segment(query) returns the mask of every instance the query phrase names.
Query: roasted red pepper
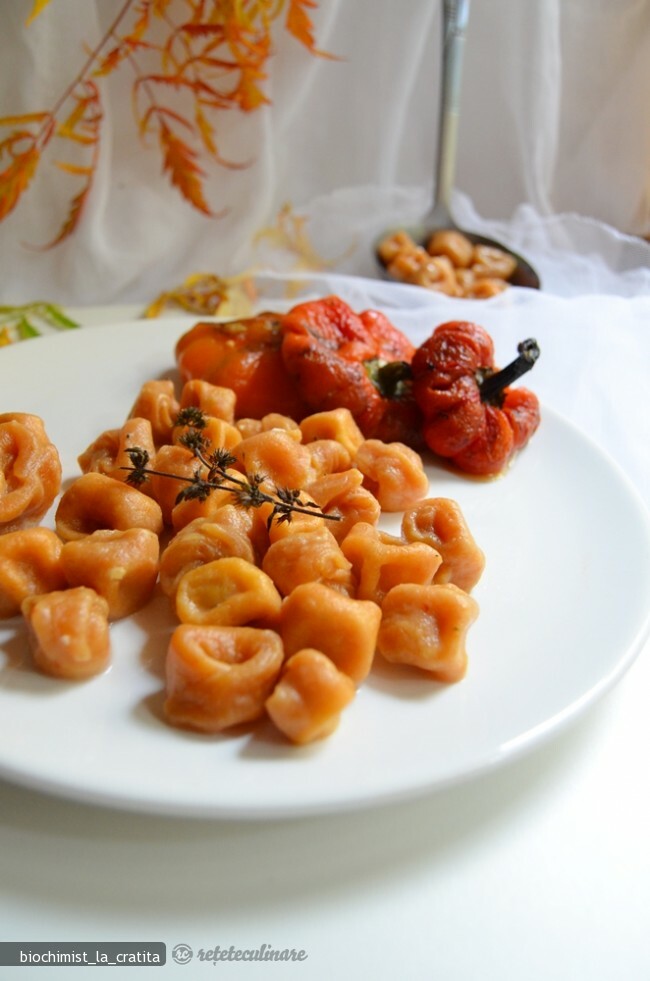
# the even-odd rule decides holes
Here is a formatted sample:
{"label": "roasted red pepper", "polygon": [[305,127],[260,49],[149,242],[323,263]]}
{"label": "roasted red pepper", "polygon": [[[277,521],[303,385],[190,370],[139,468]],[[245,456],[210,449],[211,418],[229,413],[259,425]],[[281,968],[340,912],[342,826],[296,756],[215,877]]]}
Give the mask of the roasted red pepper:
{"label": "roasted red pepper", "polygon": [[381,312],[370,310],[357,314],[336,295],[319,300],[299,304],[283,317],[282,354],[286,368],[294,381],[298,392],[314,412],[343,407],[350,410],[363,434],[368,438],[379,438],[385,441],[400,441],[415,445],[420,442],[421,416],[410,391],[410,378],[392,370],[392,364],[409,363],[416,348]]}
{"label": "roasted red pepper", "polygon": [[201,322],[196,324],[180,338],[176,346],[176,359],[183,382],[199,378],[216,385],[232,388],[237,396],[237,417],[261,418],[268,413],[278,412],[300,419],[310,410],[298,394],[285,368],[281,353],[282,337],[282,315],[264,311],[255,317],[223,323]]}
{"label": "roasted red pepper", "polygon": [[412,359],[413,395],[423,414],[423,435],[428,446],[438,455],[449,459],[464,472],[479,475],[496,474],[503,470],[515,451],[524,446],[539,424],[540,412],[537,397],[525,388],[510,389],[510,384],[532,367],[539,355],[539,348],[533,339],[519,344],[519,357],[500,372],[495,368],[492,339],[482,327],[468,322],[456,321],[440,325],[428,340],[418,348]]}

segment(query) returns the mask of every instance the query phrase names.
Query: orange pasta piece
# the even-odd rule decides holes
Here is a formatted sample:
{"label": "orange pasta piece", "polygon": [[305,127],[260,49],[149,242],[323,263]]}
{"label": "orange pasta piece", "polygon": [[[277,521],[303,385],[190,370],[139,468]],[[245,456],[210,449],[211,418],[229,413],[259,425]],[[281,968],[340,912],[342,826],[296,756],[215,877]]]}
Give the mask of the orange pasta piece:
{"label": "orange pasta piece", "polygon": [[[240,431],[232,424],[222,419],[216,417],[206,416],[204,420],[204,426],[199,430],[205,442],[205,455],[209,455],[213,450],[218,449],[232,450],[242,439]],[[191,429],[197,428],[190,425],[174,426],[172,433],[172,440],[173,444],[179,444],[183,435]]]}
{"label": "orange pasta piece", "polygon": [[246,560],[238,557],[224,557],[196,567],[185,573],[179,581],[175,596],[176,613],[181,621],[187,623],[233,626],[248,625],[273,625],[277,620],[281,605],[281,597],[269,576]]}
{"label": "orange pasta piece", "polygon": [[0,535],[0,620],[19,615],[22,601],[29,596],[36,595],[64,588],[66,584],[61,562],[62,542],[53,531],[40,527],[31,527]]}
{"label": "orange pasta piece", "polygon": [[342,710],[352,701],[355,695],[354,682],[337,668],[332,661],[316,649],[302,649],[287,660],[280,678],[266,704],[267,713],[277,728],[295,744],[305,744],[329,736],[338,726]]}
{"label": "orange pasta piece", "polygon": [[508,286],[507,282],[498,278],[491,278],[480,276],[473,269],[468,271],[474,278],[472,283],[468,288],[468,295],[474,299],[488,299],[504,291]]}
{"label": "orange pasta piece", "polygon": [[221,419],[231,424],[234,423],[235,415],[236,398],[235,393],[232,389],[215,385],[200,379],[191,379],[184,384],[181,393],[180,408],[198,407],[205,415]]}
{"label": "orange pasta piece", "polygon": [[351,469],[318,478],[307,485],[306,492],[325,514],[331,515],[339,519],[328,526],[340,543],[356,523],[362,521],[376,525],[382,512],[379,503],[372,493],[362,486],[363,476],[359,470]]}
{"label": "orange pasta piece", "polygon": [[240,418],[236,420],[235,425],[244,439],[262,432],[262,423],[260,419],[255,419],[246,417],[248,418]]}
{"label": "orange pasta piece", "polygon": [[456,501],[446,498],[428,498],[405,512],[402,521],[402,533],[408,542],[426,542],[440,553],[442,562],[434,578],[435,583],[451,583],[468,592],[474,587],[481,577],[485,564],[485,556],[474,540],[461,509]]}
{"label": "orange pasta piece", "polygon": [[302,533],[288,534],[278,539],[269,546],[262,563],[262,568],[271,578],[282,595],[287,597],[297,585],[307,582],[321,582],[348,595],[353,594],[354,586],[351,571],[351,564],[343,553],[336,539],[320,520],[321,528]]}
{"label": "orange pasta piece", "polygon": [[[289,521],[283,521],[273,520],[267,530],[268,541],[263,554],[264,556],[270,545],[286,537],[296,535],[303,535],[313,532],[319,533],[329,521],[325,522],[320,513],[316,512],[311,514],[294,513]],[[272,512],[272,505],[266,503],[256,513],[259,521],[268,524],[268,519]],[[308,501],[305,495],[301,495],[300,504]]]}
{"label": "orange pasta piece", "polygon": [[311,467],[314,479],[328,474],[341,472],[350,469],[352,462],[350,453],[342,443],[332,439],[319,439],[306,444],[311,457]]}
{"label": "orange pasta piece", "polygon": [[115,469],[117,455],[120,449],[120,428],[114,428],[103,432],[78,456],[77,461],[82,473],[95,472],[110,475]]}
{"label": "orange pasta piece", "polygon": [[178,495],[187,485],[187,481],[193,477],[196,472],[205,473],[205,469],[200,464],[189,449],[179,445],[165,444],[158,450],[150,468],[170,476],[151,475],[149,482],[150,493],[160,506],[164,524],[169,526],[172,522],[172,514],[177,502]]}
{"label": "orange pasta piece", "polygon": [[199,497],[182,500],[174,504],[171,510],[170,522],[174,532],[178,533],[195,521],[211,521],[224,505],[221,491],[214,491],[202,501]]}
{"label": "orange pasta piece", "polygon": [[249,437],[243,440],[231,451],[249,476],[259,474],[263,476],[276,487],[302,488],[310,477],[311,469],[311,458],[308,450],[283,429],[270,429]]}
{"label": "orange pasta piece", "polygon": [[444,229],[435,232],[429,239],[426,248],[430,255],[446,255],[457,269],[466,268],[470,265],[474,257],[474,244],[464,235],[456,230]]}
{"label": "orange pasta piece", "polygon": [[146,528],[158,534],[162,531],[163,524],[161,509],[156,502],[135,488],[102,474],[90,472],[75,480],[61,497],[55,516],[56,529],[60,537],[65,541],[75,540],[100,529],[126,530],[130,528]]}
{"label": "orange pasta piece", "polygon": [[83,680],[106,670],[110,659],[110,640],[108,618],[108,603],[91,588],[78,587],[25,598],[21,608],[28,626],[36,666],[46,674],[70,680]]}
{"label": "orange pasta piece", "polygon": [[459,681],[464,677],[467,668],[466,637],[467,631],[478,615],[478,603],[462,590],[452,584],[434,585],[403,584],[394,587],[386,596],[382,605],[382,620],[377,642],[377,650],[387,661],[414,666],[427,672],[436,680],[449,683]]}
{"label": "orange pasta piece", "polygon": [[323,439],[331,439],[340,443],[347,451],[352,459],[364,441],[364,437],[348,407],[330,410],[314,413],[302,419],[300,426],[304,442],[308,443]]}
{"label": "orange pasta piece", "polygon": [[302,433],[298,423],[291,417],[278,412],[273,412],[265,415],[260,421],[260,427],[259,431],[269,431],[275,429],[279,429],[283,430],[297,442],[302,442]]}
{"label": "orange pasta piece", "polygon": [[160,581],[163,592],[170,597],[175,597],[179,582],[184,574],[192,569],[220,558],[229,557],[238,557],[252,563],[255,557],[249,534],[252,521],[250,514],[230,505],[224,505],[209,519],[198,518],[186,525],[178,534],[174,536],[162,552],[160,564]]}
{"label": "orange pasta piece", "polygon": [[318,649],[328,657],[337,667],[358,685],[368,676],[373,661],[382,610],[374,603],[350,598],[337,590],[320,583],[306,583],[296,587],[283,603],[280,618],[280,630],[286,654],[290,656],[307,647]]}
{"label": "orange pasta piece", "polygon": [[359,448],[354,459],[355,464],[364,476],[364,484],[378,500],[382,509],[389,512],[402,511],[424,497],[428,490],[429,484],[419,454],[404,444],[399,442],[385,443],[376,439],[367,439]]}
{"label": "orange pasta piece", "polygon": [[151,423],[154,441],[157,446],[171,441],[171,435],[180,407],[175,395],[174,385],[172,381],[167,379],[146,381],[142,386],[134,404],[129,413],[129,417],[140,417],[148,419]]}
{"label": "orange pasta piece", "polygon": [[[171,524],[175,531],[179,531],[196,519],[202,518],[211,520],[215,519],[223,507],[232,505],[233,501],[231,490],[233,486],[232,481],[224,481],[224,487],[213,489],[205,499],[195,498],[184,499],[173,504],[171,511]],[[227,468],[226,474],[242,481],[242,476],[241,472],[232,468]],[[170,481],[175,487],[176,495],[181,490],[183,485],[180,481]],[[171,502],[171,487],[166,489],[168,494],[167,505]],[[249,514],[248,519],[249,528],[252,527],[253,519]],[[162,490],[161,483],[164,478],[160,478],[156,486]],[[195,460],[195,470],[200,466]]]}
{"label": "orange pasta piece", "polygon": [[[136,448],[143,450],[149,454],[149,459],[153,460],[155,453],[155,449],[151,421],[140,417],[132,417],[126,421],[119,431],[117,450],[115,457],[113,469],[108,472],[111,477],[126,482],[129,476],[129,471],[134,465],[128,451]],[[141,487],[142,492],[147,493],[150,489],[149,482],[144,482]]]}
{"label": "orange pasta piece", "polygon": [[342,552],[350,562],[357,582],[357,598],[381,603],[386,593],[396,585],[402,582],[424,584],[430,584],[442,560],[439,554],[426,543],[406,543],[401,539],[382,531],[367,523],[358,522],[351,530],[341,544]]}
{"label": "orange pasta piece", "polygon": [[92,588],[108,602],[108,619],[117,620],[132,614],[143,607],[152,596],[157,579],[159,562],[159,537],[152,531],[140,528],[124,530],[99,530],[80,539],[67,542],[62,548],[61,561],[67,582],[71,586],[86,586]]}
{"label": "orange pasta piece", "polygon": [[477,244],[474,249],[473,260],[471,267],[473,272],[477,279],[482,278],[508,280],[515,272],[517,265],[517,260],[513,255],[499,248],[483,244]]}
{"label": "orange pasta piece", "polygon": [[50,441],[41,418],[30,413],[0,413],[0,534],[17,530],[37,524],[49,509],[60,489],[62,472],[58,451]]}
{"label": "orange pasta piece", "polygon": [[264,713],[264,706],[274,687],[283,663],[283,650],[280,638],[274,631],[245,627],[180,625],[172,634],[166,661],[166,699],[163,710],[171,724],[209,733],[216,733],[233,726],[258,720]]}

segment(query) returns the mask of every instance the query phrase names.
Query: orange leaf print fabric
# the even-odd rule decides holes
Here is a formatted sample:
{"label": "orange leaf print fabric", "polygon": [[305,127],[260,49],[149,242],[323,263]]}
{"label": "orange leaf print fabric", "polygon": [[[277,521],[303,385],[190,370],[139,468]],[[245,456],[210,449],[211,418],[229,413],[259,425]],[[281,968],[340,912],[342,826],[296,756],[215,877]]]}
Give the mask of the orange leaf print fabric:
{"label": "orange leaf print fabric", "polygon": [[[77,231],[91,194],[100,159],[100,142],[108,80],[122,71],[129,71],[137,134],[155,133],[162,160],[162,172],[187,204],[207,218],[222,218],[229,209],[212,207],[205,189],[211,166],[233,168],[249,166],[251,161],[229,162],[219,147],[219,114],[234,109],[250,115],[272,101],[266,90],[268,62],[273,53],[271,34],[274,21],[284,15],[284,29],[312,54],[323,54],[315,48],[315,36],[310,14],[318,9],[315,0],[259,0],[252,4],[232,0],[200,0],[128,1],[122,4],[100,38],[80,38],[78,66],[72,67],[69,81],[46,108],[37,105],[28,114],[0,116],[0,159],[8,161],[0,173],[0,222],[16,209],[40,170],[44,180],[50,180],[49,172],[53,166],[78,179],[81,185],[71,192],[66,216],[45,248],[57,246]],[[27,31],[34,21],[55,23],[62,9],[48,0],[36,0],[23,28]],[[50,151],[50,144],[65,152],[62,157]],[[148,152],[150,144],[142,144],[141,151]]]}

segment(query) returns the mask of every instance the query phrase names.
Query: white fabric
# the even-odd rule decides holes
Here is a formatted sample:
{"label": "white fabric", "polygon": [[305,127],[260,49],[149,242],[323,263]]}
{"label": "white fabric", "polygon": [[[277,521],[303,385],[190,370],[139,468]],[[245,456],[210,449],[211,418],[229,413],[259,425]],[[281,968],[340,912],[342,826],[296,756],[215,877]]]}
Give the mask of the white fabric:
{"label": "white fabric", "polygon": [[[153,138],[139,139],[131,107],[132,70],[128,62],[98,82],[104,115],[98,169],[80,224],[72,237],[50,250],[33,249],[56,235],[81,184],[53,164],[67,148],[51,144],[15,209],[0,224],[1,300],[20,303],[40,297],[67,303],[145,302],[196,271],[231,275],[253,266],[287,270],[296,265],[297,255],[255,235],[273,224],[286,201],[306,221],[305,230],[316,254],[343,272],[374,275],[371,244],[384,227],[425,213],[431,198],[440,57],[440,0],[409,0],[407,5],[386,0],[321,0],[311,13],[318,47],[339,56],[338,60],[313,57],[275,21],[268,77],[258,82],[272,102],[254,112],[224,111],[216,121],[219,149],[227,160],[249,164],[242,169],[229,169],[198,156],[206,172],[205,193],[213,211],[228,210],[223,218],[205,218],[181,198],[162,171],[160,151]],[[650,290],[650,247],[630,236],[650,233],[650,4],[645,0],[475,0],[470,16],[461,104],[455,218],[498,229],[544,267],[544,287],[562,294],[602,291],[628,293]],[[0,44],[0,117],[43,110],[54,105],[123,5],[115,0],[52,0],[30,26],[24,26],[30,4],[4,4]],[[171,0],[166,15],[177,22],[188,12],[182,0]]]}

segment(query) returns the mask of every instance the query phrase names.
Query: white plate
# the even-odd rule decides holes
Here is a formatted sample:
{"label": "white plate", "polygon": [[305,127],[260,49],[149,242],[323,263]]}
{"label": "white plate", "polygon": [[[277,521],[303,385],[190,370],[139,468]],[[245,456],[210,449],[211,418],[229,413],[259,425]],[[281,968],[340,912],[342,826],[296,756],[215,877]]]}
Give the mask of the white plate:
{"label": "white plate", "polygon": [[[546,410],[540,430],[504,479],[479,483],[431,467],[431,493],[456,498],[487,557],[487,569],[475,593],[482,611],[469,636],[470,672],[461,684],[445,687],[401,669],[378,663],[331,739],[301,750],[288,746],[263,725],[251,733],[208,737],[175,730],[161,721],[162,664],[173,619],[162,596],[133,620],[112,626],[113,665],[106,674],[81,684],[61,683],[32,670],[23,631],[17,619],[0,625],[0,775],[16,782],[87,801],[152,812],[223,817],[271,817],[333,811],[407,797],[479,773],[535,745],[595,700],[621,676],[640,649],[648,628],[650,531],[646,514],[627,481],[600,450],[563,419]],[[173,344],[188,322],[169,320],[90,329],[22,344],[0,351],[0,411],[26,411],[41,415],[61,454],[66,478],[76,475],[76,455],[102,430],[122,423],[143,380],[173,371]]]}

